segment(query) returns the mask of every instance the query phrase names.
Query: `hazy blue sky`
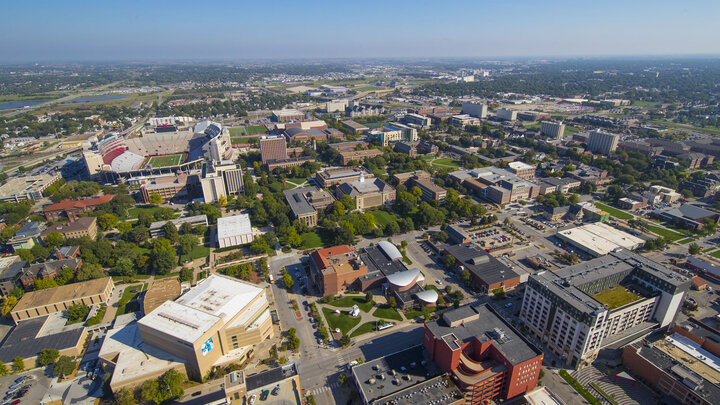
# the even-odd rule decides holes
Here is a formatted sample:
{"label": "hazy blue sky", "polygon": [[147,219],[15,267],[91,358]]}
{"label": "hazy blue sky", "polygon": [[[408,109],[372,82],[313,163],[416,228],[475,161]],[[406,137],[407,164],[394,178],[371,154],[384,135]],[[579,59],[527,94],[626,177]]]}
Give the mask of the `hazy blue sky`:
{"label": "hazy blue sky", "polygon": [[0,63],[47,61],[207,59],[239,60],[256,58],[451,57],[720,54],[720,0],[613,0],[595,1],[535,0],[413,1],[397,0],[325,1],[303,0],[237,1],[189,1],[125,0],[65,1],[26,0],[3,2],[0,29]]}

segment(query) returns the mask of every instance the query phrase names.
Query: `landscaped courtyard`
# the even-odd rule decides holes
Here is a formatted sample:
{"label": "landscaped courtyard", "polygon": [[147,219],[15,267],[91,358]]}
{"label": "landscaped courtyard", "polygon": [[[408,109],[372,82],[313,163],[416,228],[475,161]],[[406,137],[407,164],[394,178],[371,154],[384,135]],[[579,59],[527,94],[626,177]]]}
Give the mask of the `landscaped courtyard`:
{"label": "landscaped courtyard", "polygon": [[603,304],[607,305],[610,310],[616,309],[641,299],[641,297],[629,291],[622,285],[619,285],[613,288],[603,290],[593,295],[593,298]]}

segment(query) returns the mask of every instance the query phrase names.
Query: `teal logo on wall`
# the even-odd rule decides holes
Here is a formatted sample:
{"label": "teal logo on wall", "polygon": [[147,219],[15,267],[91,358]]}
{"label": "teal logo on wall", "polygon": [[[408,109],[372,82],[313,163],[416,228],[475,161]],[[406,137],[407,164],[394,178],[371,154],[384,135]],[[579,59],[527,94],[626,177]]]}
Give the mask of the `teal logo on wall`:
{"label": "teal logo on wall", "polygon": [[206,342],[205,341],[201,347],[202,355],[205,356],[212,350],[214,346],[213,339],[211,336]]}

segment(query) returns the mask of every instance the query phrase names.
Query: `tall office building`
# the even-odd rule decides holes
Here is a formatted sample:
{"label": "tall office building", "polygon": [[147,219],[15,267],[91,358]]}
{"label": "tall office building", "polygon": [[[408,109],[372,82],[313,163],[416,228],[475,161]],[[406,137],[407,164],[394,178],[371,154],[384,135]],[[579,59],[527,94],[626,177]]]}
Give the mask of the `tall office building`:
{"label": "tall office building", "polygon": [[275,137],[262,137],[259,142],[260,146],[262,162],[265,163],[269,161],[287,159],[287,150],[285,137],[281,136],[277,136]]}
{"label": "tall office building", "polygon": [[213,164],[209,163],[204,166],[201,180],[200,181],[204,199],[208,203],[216,201],[222,196],[235,195],[242,193],[244,189],[243,184],[243,174],[241,166],[233,163],[232,161],[224,161]]}
{"label": "tall office building", "polygon": [[496,110],[496,117],[503,120],[508,121],[515,121],[517,118],[517,111],[509,109],[503,108]]}
{"label": "tall office building", "polygon": [[540,130],[541,134],[556,139],[560,139],[564,136],[565,125],[562,121],[560,122],[543,121],[541,124],[541,128]]}
{"label": "tall office building", "polygon": [[587,149],[593,153],[610,154],[614,152],[618,146],[619,136],[618,134],[613,134],[598,130],[595,130],[589,133],[588,145]]}
{"label": "tall office building", "polygon": [[487,118],[487,113],[488,109],[486,104],[473,102],[463,102],[462,107],[462,114],[467,114],[477,118],[483,119]]}

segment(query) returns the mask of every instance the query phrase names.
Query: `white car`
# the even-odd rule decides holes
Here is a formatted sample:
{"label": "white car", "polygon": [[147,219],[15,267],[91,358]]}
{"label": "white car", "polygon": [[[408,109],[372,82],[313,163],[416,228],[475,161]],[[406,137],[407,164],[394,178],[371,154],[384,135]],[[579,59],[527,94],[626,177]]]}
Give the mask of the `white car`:
{"label": "white car", "polygon": [[254,405],[255,402],[257,398],[257,394],[256,396],[255,394],[251,396],[249,403],[250,405]]}

